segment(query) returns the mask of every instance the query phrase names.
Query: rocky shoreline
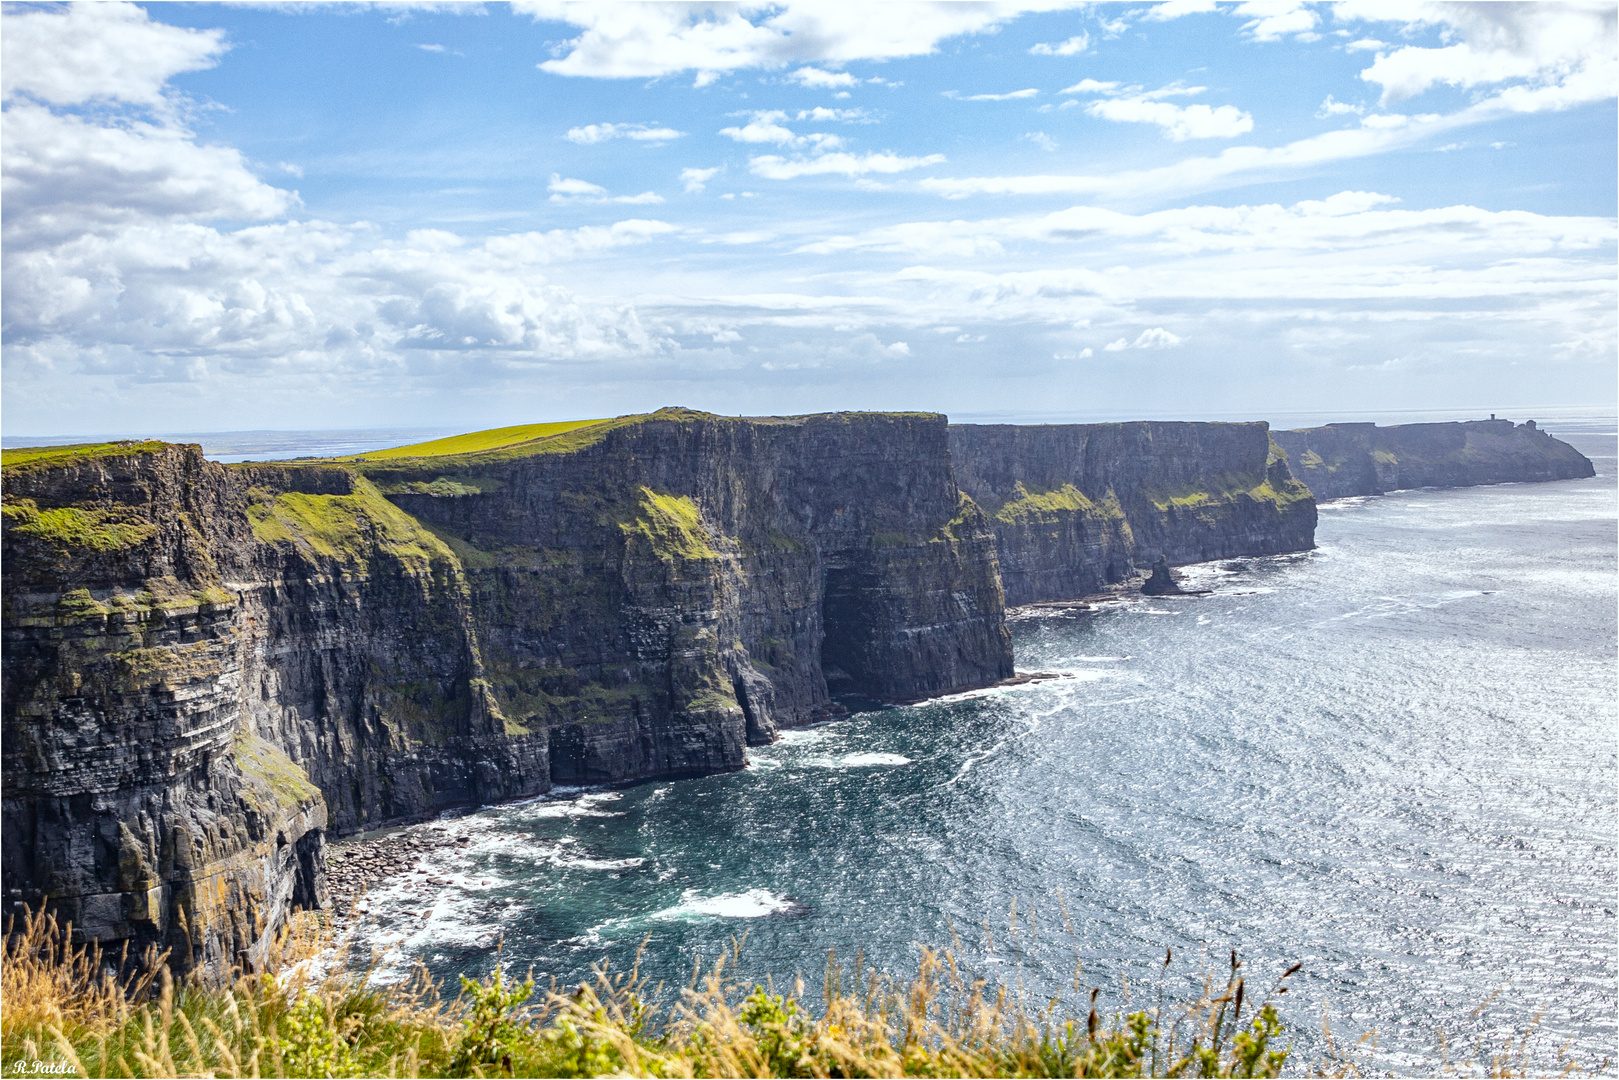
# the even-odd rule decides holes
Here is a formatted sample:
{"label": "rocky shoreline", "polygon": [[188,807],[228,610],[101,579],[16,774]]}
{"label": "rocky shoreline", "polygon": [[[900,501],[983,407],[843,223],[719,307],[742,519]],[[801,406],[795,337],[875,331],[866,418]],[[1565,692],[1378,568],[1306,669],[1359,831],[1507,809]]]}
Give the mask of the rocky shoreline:
{"label": "rocky shoreline", "polygon": [[332,843],[328,848],[326,866],[331,911],[337,922],[342,923],[361,901],[370,886],[385,879],[404,877],[422,885],[449,885],[450,879],[430,874],[422,864],[429,853],[443,848],[468,844],[472,838],[464,834],[456,835],[443,823],[431,823],[356,836]]}

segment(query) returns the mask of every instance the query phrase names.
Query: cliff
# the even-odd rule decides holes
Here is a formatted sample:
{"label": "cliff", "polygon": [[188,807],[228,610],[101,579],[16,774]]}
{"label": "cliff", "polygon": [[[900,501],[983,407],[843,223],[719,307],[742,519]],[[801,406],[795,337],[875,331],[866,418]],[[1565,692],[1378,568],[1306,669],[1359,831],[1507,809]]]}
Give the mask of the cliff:
{"label": "cliff", "polygon": [[1266,423],[1134,423],[1077,425],[950,425],[950,447],[958,484],[985,512],[996,538],[1006,599],[1009,606],[1090,595],[1163,557],[1171,566],[1238,556],[1306,550],[1314,546],[1315,507],[1309,491],[1290,474],[1285,455],[1272,445]]}
{"label": "cliff", "polygon": [[1533,420],[1518,425],[1493,418],[1487,421],[1417,424],[1380,427],[1370,423],[1329,424],[1323,427],[1275,432],[1273,437],[1287,452],[1294,472],[1320,500],[1381,493],[1404,488],[1468,486],[1518,481],[1543,481],[1594,476],[1593,464],[1574,448],[1539,430]]}
{"label": "cliff", "polygon": [[989,684],[1013,674],[992,531],[952,478],[943,416],[867,414],[742,421],[668,409],[468,454],[232,468],[204,461],[198,447],[143,443],[6,454],[4,480],[4,885],[7,904],[50,902],[84,938],[171,946],[178,967],[252,965],[289,908],[323,901],[323,836],[420,817],[443,807],[538,793],[559,782],[596,782],[740,768],[746,745],[837,712],[836,695],[899,701]]}

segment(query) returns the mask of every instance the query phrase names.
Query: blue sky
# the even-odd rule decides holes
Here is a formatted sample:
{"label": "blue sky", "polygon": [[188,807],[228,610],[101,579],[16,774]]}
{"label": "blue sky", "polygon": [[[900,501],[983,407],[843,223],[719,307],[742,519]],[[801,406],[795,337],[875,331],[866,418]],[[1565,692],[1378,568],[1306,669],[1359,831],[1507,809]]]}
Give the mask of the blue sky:
{"label": "blue sky", "polygon": [[1616,371],[1616,25],[1614,5],[1176,2],[1153,4],[684,4],[7,6],[4,16],[4,426],[6,434],[432,425],[468,428],[685,405],[734,414],[907,407],[981,419],[1218,416],[1613,403]]}

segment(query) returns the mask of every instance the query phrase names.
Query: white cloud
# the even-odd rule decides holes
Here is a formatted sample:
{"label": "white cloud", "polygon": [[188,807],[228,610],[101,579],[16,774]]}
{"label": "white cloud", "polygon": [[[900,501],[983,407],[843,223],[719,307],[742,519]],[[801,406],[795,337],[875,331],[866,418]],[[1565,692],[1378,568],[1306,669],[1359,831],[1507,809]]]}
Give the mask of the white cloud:
{"label": "white cloud", "polygon": [[778,111],[757,113],[754,119],[742,127],[731,127],[720,129],[719,133],[739,142],[758,143],[792,144],[798,140],[798,136],[791,130],[776,122],[785,118],[785,113]]}
{"label": "white cloud", "polygon": [[811,67],[803,67],[791,73],[788,78],[810,88],[841,88],[856,85],[860,80],[846,72],[830,72]]}
{"label": "white cloud", "polygon": [[153,218],[200,221],[221,219],[258,220],[279,216],[298,204],[296,194],[267,185],[250,172],[241,154],[232,148],[199,145],[183,125],[132,121],[109,127],[76,115],[58,115],[39,105],[13,101],[0,117],[0,188],[5,199],[5,243],[29,244],[86,230]]}
{"label": "white cloud", "polygon": [[446,51],[446,47],[441,44],[419,43],[415,47],[423,51],[435,53],[442,53]]}
{"label": "white cloud", "polygon": [[714,167],[705,169],[691,167],[682,169],[679,178],[684,186],[684,190],[690,194],[700,193],[705,189],[706,183],[721,171],[721,167]]}
{"label": "white cloud", "polygon": [[1179,106],[1157,99],[1201,92],[1203,88],[1172,86],[1157,91],[1132,94],[1126,97],[1110,97],[1095,101],[1085,108],[1089,115],[1112,121],[1152,123],[1161,127],[1167,137],[1175,141],[1205,138],[1232,138],[1252,130],[1253,120],[1251,115],[1231,105],[1213,107],[1201,104]]}
{"label": "white cloud", "polygon": [[164,103],[165,83],[173,75],[213,67],[228,47],[221,30],[193,30],[151,21],[143,9],[131,3],[111,2],[9,11],[4,15],[4,34],[0,36],[0,93],[8,100],[21,93],[60,107],[102,99],[156,107]]}
{"label": "white cloud", "polygon": [[1249,19],[1243,28],[1256,42],[1275,42],[1287,35],[1316,37],[1311,33],[1319,21],[1317,13],[1301,0],[1249,0],[1238,5],[1234,12],[1236,16]]}
{"label": "white cloud", "polygon": [[1055,151],[1059,144],[1044,132],[1037,131],[1023,134],[1020,138],[1033,142],[1047,152]]}
{"label": "white cloud", "polygon": [[818,106],[805,110],[799,110],[794,119],[821,122],[872,123],[877,122],[875,118],[863,108],[854,108],[840,109]]}
{"label": "white cloud", "polygon": [[1037,43],[1028,50],[1030,54],[1050,56],[1071,56],[1085,51],[1089,46],[1089,36],[1083,32],[1058,43]]}
{"label": "white cloud", "polygon": [[1380,51],[1387,48],[1387,43],[1376,39],[1364,38],[1348,43],[1344,46],[1346,51]]}
{"label": "white cloud", "polygon": [[1529,85],[1500,91],[1499,98],[1519,101],[1518,111],[1535,111],[1612,98],[1619,84],[1619,59],[1614,56],[1614,38],[1619,16],[1612,5],[1544,4],[1459,4],[1413,3],[1392,5],[1371,0],[1347,0],[1333,9],[1338,19],[1394,23],[1407,31],[1429,26],[1439,26],[1448,38],[1462,40],[1440,47],[1405,46],[1385,54],[1378,41],[1356,42],[1351,46],[1380,45],[1374,63],[1360,74],[1363,80],[1381,86],[1384,105],[1414,97],[1441,83],[1466,89],[1518,81]]}
{"label": "white cloud", "polygon": [[1390,152],[1457,129],[1506,117],[1569,107],[1613,97],[1619,82],[1619,70],[1612,64],[1591,64],[1555,84],[1509,86],[1454,113],[1365,117],[1360,127],[1327,132],[1275,147],[1242,146],[1229,148],[1214,157],[1190,158],[1163,167],[1106,174],[995,176],[923,179],[918,186],[951,199],[978,194],[1067,194],[1119,199],[1167,197],[1217,189],[1260,179],[1277,179],[1338,162]]}
{"label": "white cloud", "polygon": [[964,96],[955,91],[945,91],[942,95],[959,100],[972,101],[1001,101],[1031,98],[1038,95],[1038,89],[1030,88],[1001,94],[986,93]]}
{"label": "white cloud", "polygon": [[[1616,238],[1616,225],[1609,219],[1543,216],[1516,211],[1487,211],[1468,205],[1413,211],[1394,208],[1395,198],[1377,192],[1344,191],[1322,200],[1305,200],[1286,207],[1275,204],[1229,207],[1193,206],[1134,215],[1087,205],[1045,214],[976,220],[922,221],[883,226],[859,234],[829,237],[800,246],[796,253],[829,255],[857,251],[892,252],[912,257],[977,259],[985,255],[1004,255],[1019,244],[1102,246],[1121,258],[1169,259],[1225,253],[1288,253],[1288,257],[1378,249],[1428,253],[1432,259],[1470,259],[1486,265],[1518,254],[1540,256],[1596,251]],[[1103,276],[1096,287],[1108,292]]]}
{"label": "white cloud", "polygon": [[993,4],[873,4],[854,7],[797,2],[758,7],[715,3],[673,4],[653,3],[583,4],[554,0],[515,0],[513,7],[538,19],[566,22],[584,31],[566,44],[566,55],[538,65],[552,74],[606,78],[649,78],[685,71],[698,71],[697,85],[706,85],[720,74],[752,67],[777,68],[791,64],[841,64],[862,59],[877,60],[924,55],[935,51],[940,42],[955,36],[990,32],[1024,12],[1077,6],[1067,0],[1038,0]]}
{"label": "white cloud", "polygon": [[1115,81],[1102,81],[1086,78],[1075,84],[1060,91],[1061,94],[1092,93],[1110,93],[1119,89],[1121,84]]}
{"label": "white cloud", "polygon": [[1167,21],[1189,15],[1218,11],[1216,0],[1168,0],[1165,2],[1156,4],[1142,16],[1144,21]]}
{"label": "white cloud", "polygon": [[821,150],[828,150],[843,145],[840,136],[824,133],[809,133],[801,136],[779,123],[786,118],[785,112],[778,110],[754,112],[749,123],[741,127],[734,126],[721,129],[718,133],[738,142],[758,144],[765,143],[802,148],[809,146]]}
{"label": "white cloud", "polygon": [[870,173],[890,174],[944,162],[945,155],[936,154],[919,157],[904,157],[887,151],[860,155],[840,152],[824,154],[814,158],[790,160],[777,156],[765,156],[750,158],[750,169],[754,174],[768,179],[785,180],[803,176],[835,174],[854,177]]}
{"label": "white cloud", "polygon": [[602,198],[608,196],[608,188],[578,179],[564,178],[553,172],[547,189],[553,196]]}
{"label": "white cloud", "polygon": [[611,123],[591,124],[570,128],[564,138],[584,146],[620,138],[652,143],[661,143],[682,137],[685,133],[654,123]]}
{"label": "white cloud", "polygon": [[1180,336],[1174,334],[1162,328],[1152,328],[1143,331],[1132,344],[1131,348],[1142,349],[1155,349],[1170,348],[1180,345],[1183,340]]}
{"label": "white cloud", "polygon": [[554,172],[548,184],[549,201],[561,203],[576,202],[605,202],[637,205],[658,204],[664,201],[662,197],[651,191],[625,196],[610,196],[607,188],[579,179],[562,177]]}
{"label": "white cloud", "polygon": [[1316,114],[1317,118],[1325,118],[1329,116],[1349,114],[1360,115],[1364,113],[1364,106],[1335,101],[1333,95],[1329,94],[1322,103]]}

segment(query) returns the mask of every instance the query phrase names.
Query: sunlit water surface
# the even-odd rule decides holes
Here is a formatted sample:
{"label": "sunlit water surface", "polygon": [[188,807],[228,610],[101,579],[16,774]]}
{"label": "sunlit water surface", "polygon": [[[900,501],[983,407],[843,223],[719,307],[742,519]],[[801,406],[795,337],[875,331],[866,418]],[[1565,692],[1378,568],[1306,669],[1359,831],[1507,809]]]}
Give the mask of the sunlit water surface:
{"label": "sunlit water surface", "polygon": [[1211,597],[1134,600],[1019,617],[1014,624],[1018,669],[1063,672],[1060,680],[873,712],[785,736],[737,774],[573,792],[436,823],[471,839],[433,855],[426,875],[395,879],[371,891],[364,942],[390,949],[379,977],[399,978],[418,957],[439,974],[488,971],[497,939],[515,968],[576,981],[604,957],[624,967],[645,939],[644,971],[676,985],[744,932],[743,972],[819,979],[829,949],[902,974],[915,969],[918,945],[952,946],[974,971],[1046,995],[1096,986],[1118,1007],[1129,983],[1141,1004],[1168,946],[1176,952],[1171,992],[1239,950],[1256,983],[1303,962],[1281,1009],[1295,1040],[1295,1070],[1321,1059],[1323,1013],[1342,1042],[1375,1031],[1358,1058],[1376,1070],[1423,1073],[1497,1049],[1528,1030],[1536,1067],[1551,1068],[1562,1045],[1589,1069],[1616,1055],[1619,744],[1616,739],[1614,438],[1610,421],[1560,429],[1598,462],[1595,480],[1408,492],[1323,506],[1316,552],[1188,568],[1185,575]]}

